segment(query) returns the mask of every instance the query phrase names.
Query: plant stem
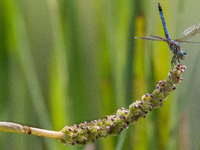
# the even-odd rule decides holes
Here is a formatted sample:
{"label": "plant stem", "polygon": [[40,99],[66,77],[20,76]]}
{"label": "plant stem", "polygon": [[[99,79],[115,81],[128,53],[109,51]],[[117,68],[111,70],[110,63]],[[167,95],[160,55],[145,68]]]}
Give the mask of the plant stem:
{"label": "plant stem", "polygon": [[48,138],[57,139],[61,140],[65,138],[65,134],[63,132],[59,131],[55,131],[42,129],[31,127],[29,127],[25,125],[24,126],[20,124],[9,122],[0,122],[0,132],[10,132],[26,134],[30,134],[44,137]]}

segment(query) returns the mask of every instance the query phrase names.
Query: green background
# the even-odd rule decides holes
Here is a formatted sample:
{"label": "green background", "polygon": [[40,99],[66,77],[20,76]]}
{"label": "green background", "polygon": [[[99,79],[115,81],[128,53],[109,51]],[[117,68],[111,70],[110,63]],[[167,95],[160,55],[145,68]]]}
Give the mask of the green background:
{"label": "green background", "polygon": [[[157,42],[134,39],[135,36],[141,37],[150,34],[164,36],[163,30],[157,6],[159,1],[161,3],[171,37],[175,38],[187,28],[200,22],[200,2],[196,0],[153,0],[149,1],[141,0],[33,0],[0,0],[0,120],[19,123],[25,125],[46,129],[59,131],[66,125],[71,125],[102,118],[107,115],[114,114],[118,108],[126,107],[146,93],[151,93],[159,80],[164,80],[171,69],[171,63],[172,54],[165,42]],[[170,149],[199,149],[200,113],[200,87],[200,63],[199,59],[200,53],[198,44],[180,44],[187,53],[187,58],[181,63],[187,66],[181,82],[169,97],[162,107],[149,113],[145,119],[140,119],[136,124],[131,126],[120,135],[99,140],[94,143],[84,146],[62,145],[59,141],[35,136],[12,133],[0,133],[0,149],[17,150],[39,150],[43,149],[52,150],[100,149],[104,150],[123,149],[143,150]],[[196,35],[191,41],[200,41],[200,35]]]}

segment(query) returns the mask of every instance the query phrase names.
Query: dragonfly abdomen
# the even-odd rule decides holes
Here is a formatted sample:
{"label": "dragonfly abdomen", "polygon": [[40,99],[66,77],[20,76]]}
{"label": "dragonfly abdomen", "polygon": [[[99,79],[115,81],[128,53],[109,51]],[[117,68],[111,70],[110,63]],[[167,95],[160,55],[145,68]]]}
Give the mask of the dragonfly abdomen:
{"label": "dragonfly abdomen", "polygon": [[158,3],[158,7],[161,19],[163,26],[164,31],[165,33],[165,37],[170,40],[171,40],[171,38],[168,31],[166,23],[162,9],[160,3]]}

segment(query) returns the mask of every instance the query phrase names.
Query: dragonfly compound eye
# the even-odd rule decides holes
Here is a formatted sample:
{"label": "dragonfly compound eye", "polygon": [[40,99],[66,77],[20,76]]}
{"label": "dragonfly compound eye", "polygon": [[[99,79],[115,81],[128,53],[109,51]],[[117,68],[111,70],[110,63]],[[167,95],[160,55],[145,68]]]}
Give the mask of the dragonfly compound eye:
{"label": "dragonfly compound eye", "polygon": [[187,55],[185,51],[179,51],[178,53],[178,57],[182,60],[184,60],[185,59]]}

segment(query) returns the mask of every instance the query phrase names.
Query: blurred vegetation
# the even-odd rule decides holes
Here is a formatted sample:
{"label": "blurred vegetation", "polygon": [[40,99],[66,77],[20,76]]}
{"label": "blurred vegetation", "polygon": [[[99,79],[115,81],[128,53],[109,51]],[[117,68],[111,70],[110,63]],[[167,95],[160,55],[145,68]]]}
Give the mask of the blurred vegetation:
{"label": "blurred vegetation", "polygon": [[[192,0],[159,1],[115,0],[80,0],[72,1],[40,0],[18,0],[0,0],[0,7],[0,117],[0,121],[7,121],[50,130],[60,130],[66,125],[71,125],[100,118],[115,113],[117,109],[123,107],[128,108],[129,104],[138,99],[145,93],[151,93],[158,81],[165,79],[170,68],[172,54],[169,50],[166,43],[138,40],[134,39],[135,36],[144,36],[148,34],[160,35],[164,34],[157,7],[158,2],[160,2],[164,12],[171,37],[176,37],[189,26],[200,22],[199,0]],[[184,74],[182,82],[164,104],[163,107],[148,114],[146,118],[139,121],[117,137],[110,137],[82,147],[67,145],[62,145],[59,141],[30,135],[23,135],[11,133],[0,133],[0,148],[16,150],[31,149],[43,150],[68,149],[72,150],[79,149],[102,149],[106,150],[119,149],[133,149],[137,150],[158,149],[199,149],[199,139],[200,109],[199,92],[200,72],[199,68],[200,64],[198,57],[200,55],[199,46],[194,44],[182,45],[188,56],[182,63],[188,67]],[[200,41],[199,34],[190,40]]]}

